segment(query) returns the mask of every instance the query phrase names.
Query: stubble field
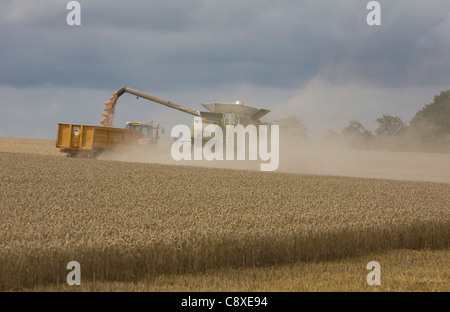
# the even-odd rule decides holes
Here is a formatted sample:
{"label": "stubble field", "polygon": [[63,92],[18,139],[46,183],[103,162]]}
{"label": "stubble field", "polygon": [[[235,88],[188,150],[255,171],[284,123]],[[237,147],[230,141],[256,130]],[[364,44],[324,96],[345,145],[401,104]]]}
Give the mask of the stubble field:
{"label": "stubble field", "polygon": [[[102,160],[65,158],[58,153],[53,141],[0,138],[0,290],[171,290],[194,291],[198,290],[285,291],[395,290],[450,291],[450,186],[446,183],[400,181],[351,177],[309,175]],[[373,260],[379,261],[383,271],[381,287],[366,285],[366,264]],[[82,286],[66,286],[67,262],[77,260],[82,268]]]}

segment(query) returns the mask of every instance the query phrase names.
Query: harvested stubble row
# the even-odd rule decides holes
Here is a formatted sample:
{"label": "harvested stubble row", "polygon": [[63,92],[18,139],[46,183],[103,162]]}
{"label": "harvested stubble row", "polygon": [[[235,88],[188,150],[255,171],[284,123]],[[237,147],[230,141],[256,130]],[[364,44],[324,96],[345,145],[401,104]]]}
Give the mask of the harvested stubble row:
{"label": "harvested stubble row", "polygon": [[447,184],[320,176],[315,176],[164,165],[63,158],[52,156],[0,153],[0,269],[0,289],[4,290],[56,283],[65,283],[67,262],[75,260],[81,263],[83,281],[95,280],[128,281],[152,278],[164,273],[192,273],[220,267],[239,267],[335,259],[382,250],[400,248],[448,248],[450,240],[450,188]]}

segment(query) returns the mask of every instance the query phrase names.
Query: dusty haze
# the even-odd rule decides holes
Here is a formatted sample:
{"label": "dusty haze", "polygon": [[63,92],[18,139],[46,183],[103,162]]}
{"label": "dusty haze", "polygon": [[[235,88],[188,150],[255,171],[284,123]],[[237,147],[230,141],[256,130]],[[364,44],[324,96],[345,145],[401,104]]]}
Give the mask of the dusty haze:
{"label": "dusty haze", "polygon": [[[408,152],[376,151],[368,151],[351,149],[346,147],[330,146],[312,142],[303,146],[292,144],[283,140],[280,145],[280,162],[277,171],[304,174],[344,176],[406,180],[450,183],[450,154],[442,153]],[[99,159],[121,160],[125,161],[183,165],[252,170],[260,170],[260,161],[245,161],[231,160],[217,161],[196,160],[186,161],[176,161],[172,159],[170,152],[172,141],[165,141],[160,143],[157,149],[138,148],[133,150],[110,152],[102,154]]]}
{"label": "dusty haze", "polygon": [[[306,147],[283,144],[280,148],[280,163],[277,171],[294,173],[361,177],[450,183],[450,154],[442,153],[408,152],[374,151],[367,151],[357,150],[341,147],[325,147],[318,144],[310,144]],[[98,158],[102,160],[113,160],[148,163],[154,163],[184,165],[253,170],[259,170],[259,161],[174,161],[170,155],[171,141],[162,140],[156,149],[137,148],[132,150],[120,150],[113,152],[106,152]],[[65,156],[55,147],[55,141],[50,140],[0,138],[0,151],[7,152],[45,154]]]}

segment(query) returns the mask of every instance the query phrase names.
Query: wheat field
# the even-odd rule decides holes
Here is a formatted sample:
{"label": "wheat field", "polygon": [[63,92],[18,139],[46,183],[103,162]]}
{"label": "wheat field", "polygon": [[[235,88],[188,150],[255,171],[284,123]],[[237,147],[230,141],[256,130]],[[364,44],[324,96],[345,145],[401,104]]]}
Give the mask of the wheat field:
{"label": "wheat field", "polygon": [[[449,291],[450,188],[448,183],[421,182],[349,177],[294,174],[103,160],[66,158],[59,154],[52,141],[0,138],[0,290],[49,289],[66,290],[67,262],[74,260],[81,264],[83,285],[94,285],[92,289],[123,290],[123,285],[141,290],[186,290],[186,286],[166,288],[161,284],[184,280],[190,275],[193,285],[189,290],[210,289],[203,283],[196,286],[200,275],[205,280],[225,280],[224,276],[247,276],[246,286],[230,284],[230,289],[250,290],[267,289],[283,291],[287,288],[276,284],[258,288],[252,282],[258,283],[255,272],[267,272],[283,268],[291,272],[313,266],[316,273],[327,272],[320,264],[332,263],[342,270],[357,259],[366,260],[367,256],[409,250],[419,259],[424,256],[424,270],[430,270],[427,282],[420,281],[411,289],[420,290]],[[299,286],[298,290],[319,290],[317,280],[311,279],[310,288]],[[283,286],[290,275],[295,281],[295,274],[282,275]],[[394,290],[409,290],[396,286]],[[366,262],[361,264],[363,275]],[[421,270],[421,276],[428,276]]]}

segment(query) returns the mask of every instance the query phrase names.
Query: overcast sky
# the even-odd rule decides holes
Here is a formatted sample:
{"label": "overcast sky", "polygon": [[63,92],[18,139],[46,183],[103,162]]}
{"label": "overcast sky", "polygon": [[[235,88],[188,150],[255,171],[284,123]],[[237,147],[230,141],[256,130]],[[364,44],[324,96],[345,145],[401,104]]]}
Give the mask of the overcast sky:
{"label": "overcast sky", "polygon": [[[64,122],[99,125],[104,103],[117,88],[127,86],[200,110],[201,103],[242,101],[249,105],[273,110],[263,120],[269,121],[295,114],[302,117],[312,136],[321,136],[328,127],[340,131],[352,119],[357,119],[370,130],[376,129],[375,119],[385,114],[398,115],[407,123],[421,107],[432,102],[435,95],[450,88],[450,0],[399,0],[381,1],[381,26],[367,26],[367,0],[326,1],[318,0],[221,0],[108,1],[97,0],[81,1],[81,26],[68,26],[66,22],[68,0],[1,0],[0,8],[0,136],[55,139],[57,122]],[[180,123],[190,124],[191,116],[127,94],[119,99],[114,126],[123,127],[125,122],[153,120],[167,127]]]}

